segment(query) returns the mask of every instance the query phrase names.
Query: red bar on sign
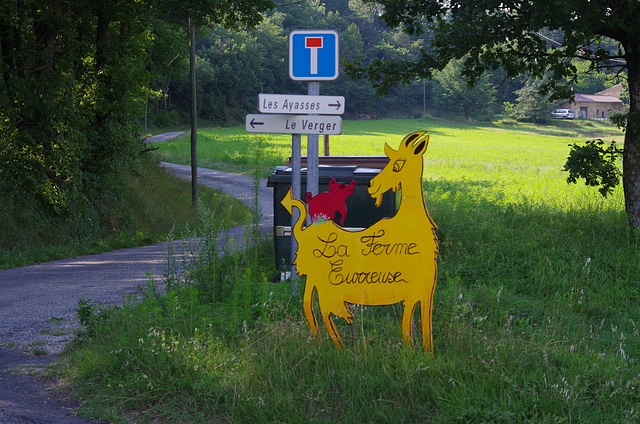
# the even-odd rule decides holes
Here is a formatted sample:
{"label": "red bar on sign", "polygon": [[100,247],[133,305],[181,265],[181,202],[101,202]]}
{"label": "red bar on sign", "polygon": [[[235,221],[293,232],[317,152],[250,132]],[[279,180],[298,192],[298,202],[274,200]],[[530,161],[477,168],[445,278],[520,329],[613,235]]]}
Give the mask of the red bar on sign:
{"label": "red bar on sign", "polygon": [[323,38],[321,37],[305,37],[305,47],[308,48],[322,48],[322,44]]}

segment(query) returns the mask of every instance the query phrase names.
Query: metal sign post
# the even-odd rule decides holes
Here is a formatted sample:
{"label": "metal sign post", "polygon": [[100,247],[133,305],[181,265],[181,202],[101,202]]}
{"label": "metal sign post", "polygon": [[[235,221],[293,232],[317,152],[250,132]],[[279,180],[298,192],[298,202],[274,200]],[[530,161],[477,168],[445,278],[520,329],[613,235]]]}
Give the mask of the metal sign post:
{"label": "metal sign post", "polygon": [[[318,194],[319,186],[319,137],[316,133],[307,135],[307,191],[311,193],[314,196]],[[319,82],[308,82],[308,94],[311,96],[315,96],[319,95]],[[308,217],[308,218],[310,222],[310,217]]]}
{"label": "metal sign post", "polygon": [[[289,62],[291,80],[308,80],[308,96],[312,97],[320,95],[319,81],[326,80],[333,80],[338,77],[339,63],[339,45],[337,32],[332,30],[298,30],[291,32],[289,45],[290,49]],[[307,191],[314,195],[318,194],[319,186],[319,151],[318,132],[307,132]],[[295,276],[295,267],[291,267],[291,277]],[[292,231],[291,237],[293,246],[295,238]],[[311,116],[320,112],[311,110]],[[292,215],[292,228],[296,221]],[[292,184],[296,181],[292,172]],[[295,254],[292,248],[292,261]],[[296,178],[300,179],[299,172]]]}
{"label": "metal sign post", "polygon": [[[290,77],[294,80],[308,80],[308,96],[312,97],[320,95],[319,81],[336,79],[338,77],[339,61],[338,35],[336,31],[330,30],[297,30],[290,33]],[[307,134],[307,191],[314,195],[318,194],[319,164],[319,138],[317,132]],[[312,116],[318,112],[311,111]]]}
{"label": "metal sign post", "polygon": [[[342,120],[340,116],[344,111],[345,99],[341,96],[320,96],[319,81],[335,80],[338,76],[339,66],[339,52],[338,33],[334,30],[294,30],[289,35],[289,75],[292,80],[308,81],[308,95],[264,94],[258,95],[258,108],[261,114],[247,114],[245,122],[246,132],[275,133],[292,134],[291,184],[293,197],[299,199],[303,197],[301,190],[301,134],[307,134],[307,191],[315,195],[319,192],[319,135],[337,135],[342,133]],[[292,233],[291,244],[292,263],[297,247],[297,243]],[[291,264],[291,274],[292,280],[296,274],[295,266]],[[292,217],[292,225],[297,221],[299,213]]]}

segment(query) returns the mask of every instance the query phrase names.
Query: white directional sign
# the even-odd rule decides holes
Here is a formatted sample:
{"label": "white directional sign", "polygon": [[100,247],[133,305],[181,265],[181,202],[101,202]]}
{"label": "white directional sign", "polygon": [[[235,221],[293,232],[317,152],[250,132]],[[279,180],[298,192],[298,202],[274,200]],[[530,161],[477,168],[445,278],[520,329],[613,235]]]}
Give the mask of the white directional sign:
{"label": "white directional sign", "polygon": [[296,114],[340,115],[344,113],[345,101],[343,96],[319,96],[297,95],[275,94],[258,94],[258,108],[261,113]]}
{"label": "white directional sign", "polygon": [[298,134],[314,134],[337,135],[342,133],[342,118],[339,116],[312,116],[304,115],[248,114],[246,117],[246,131],[250,132],[269,133]]}
{"label": "white directional sign", "polygon": [[327,80],[334,80],[338,77],[339,67],[339,49],[338,33],[333,30],[295,30],[290,33],[289,75],[291,79],[296,80],[316,81]]}

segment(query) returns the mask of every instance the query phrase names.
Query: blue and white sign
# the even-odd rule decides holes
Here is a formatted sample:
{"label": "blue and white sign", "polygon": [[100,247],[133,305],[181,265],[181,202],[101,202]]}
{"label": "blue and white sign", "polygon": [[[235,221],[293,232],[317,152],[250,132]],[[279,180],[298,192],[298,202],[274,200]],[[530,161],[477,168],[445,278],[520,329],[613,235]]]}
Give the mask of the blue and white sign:
{"label": "blue and white sign", "polygon": [[334,30],[295,30],[290,33],[289,42],[289,68],[290,78],[294,80],[318,81],[327,80],[334,80],[338,77],[339,63],[339,46],[338,33]]}

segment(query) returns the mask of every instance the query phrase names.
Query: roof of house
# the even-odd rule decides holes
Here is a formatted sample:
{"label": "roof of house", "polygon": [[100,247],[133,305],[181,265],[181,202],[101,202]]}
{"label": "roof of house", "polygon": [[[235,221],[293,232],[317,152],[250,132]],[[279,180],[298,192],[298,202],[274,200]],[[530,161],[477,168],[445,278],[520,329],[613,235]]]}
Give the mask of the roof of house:
{"label": "roof of house", "polygon": [[580,94],[576,93],[574,97],[575,98],[574,102],[588,102],[611,103],[622,103],[618,98],[612,96],[600,95],[596,94],[592,95],[584,94]]}
{"label": "roof of house", "polygon": [[602,91],[593,94],[599,95],[610,96],[612,96],[618,98],[620,98],[623,88],[621,84],[617,84],[615,85]]}

